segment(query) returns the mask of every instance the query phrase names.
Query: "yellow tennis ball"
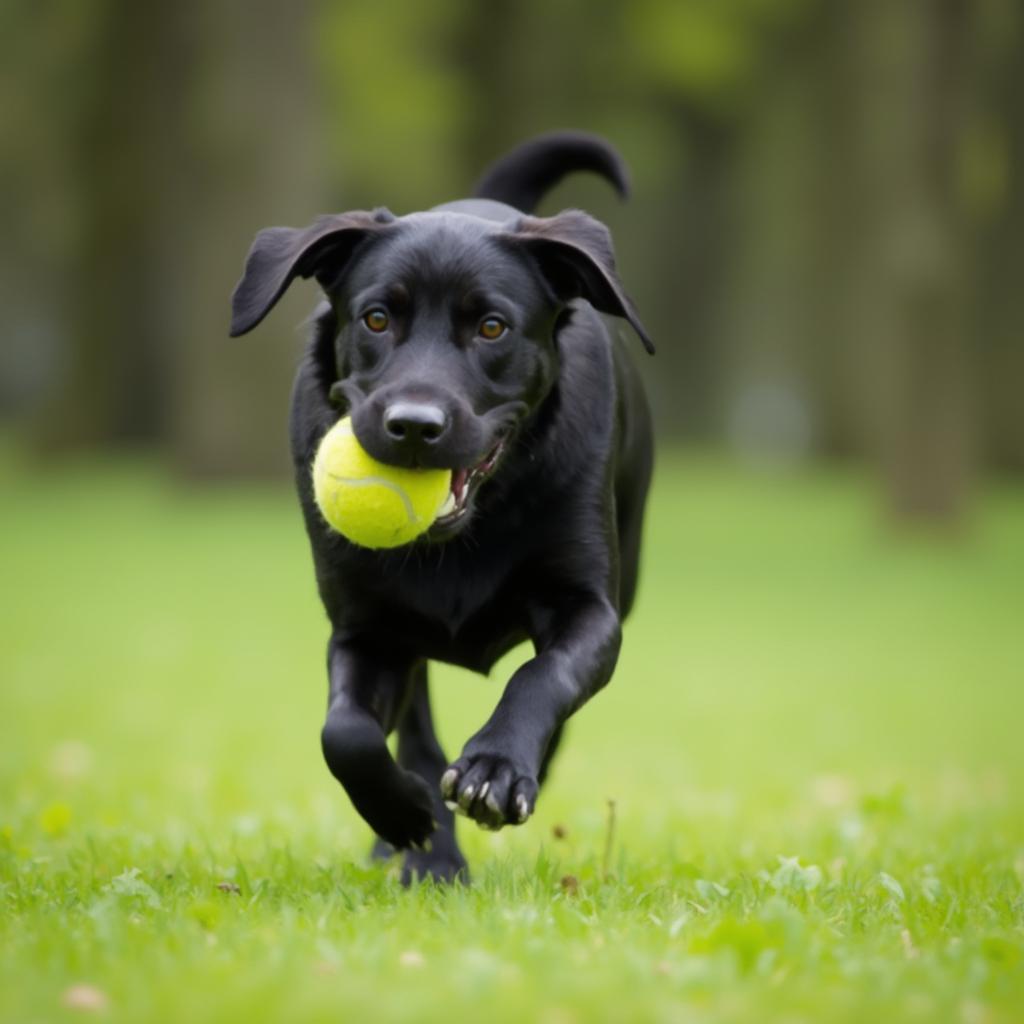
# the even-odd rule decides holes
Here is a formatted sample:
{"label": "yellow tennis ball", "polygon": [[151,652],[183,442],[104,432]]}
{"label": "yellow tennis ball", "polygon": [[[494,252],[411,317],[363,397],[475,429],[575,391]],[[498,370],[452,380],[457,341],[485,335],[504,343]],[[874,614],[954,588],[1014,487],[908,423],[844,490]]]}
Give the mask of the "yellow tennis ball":
{"label": "yellow tennis ball", "polygon": [[317,451],[312,468],[315,501],[327,523],[354,543],[371,549],[392,548],[409,543],[431,526],[450,491],[452,471],[441,469],[409,469],[387,465],[376,460],[362,448],[352,429],[350,418],[346,417],[333,426],[323,438]]}

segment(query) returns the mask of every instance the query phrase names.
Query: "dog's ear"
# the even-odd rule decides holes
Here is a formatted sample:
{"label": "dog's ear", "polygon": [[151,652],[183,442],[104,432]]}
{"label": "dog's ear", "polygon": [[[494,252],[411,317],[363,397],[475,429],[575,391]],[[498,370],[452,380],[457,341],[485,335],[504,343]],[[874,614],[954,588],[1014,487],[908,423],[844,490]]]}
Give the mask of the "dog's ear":
{"label": "dog's ear", "polygon": [[654,346],[616,272],[610,232],[601,222],[580,210],[567,210],[549,218],[524,216],[517,221],[509,237],[518,245],[524,246],[534,255],[547,282],[561,301],[583,297],[599,311],[624,318],[628,321],[649,353],[654,354]]}
{"label": "dog's ear", "polygon": [[315,276],[323,286],[336,281],[358,243],[372,233],[381,232],[396,221],[393,214],[384,209],[371,212],[358,211],[321,217],[306,229],[271,227],[258,232],[247,256],[242,276],[233,293],[230,335],[236,337],[253,329],[273,307],[296,276],[307,278]]}

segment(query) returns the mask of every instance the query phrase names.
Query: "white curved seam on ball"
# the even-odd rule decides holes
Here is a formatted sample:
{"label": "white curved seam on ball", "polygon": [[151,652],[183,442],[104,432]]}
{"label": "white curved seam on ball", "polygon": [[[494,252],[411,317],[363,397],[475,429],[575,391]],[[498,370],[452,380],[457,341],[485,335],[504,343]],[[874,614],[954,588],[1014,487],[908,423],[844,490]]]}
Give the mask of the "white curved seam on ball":
{"label": "white curved seam on ball", "polygon": [[403,502],[410,522],[419,522],[420,520],[408,496],[401,487],[384,478],[372,476],[357,478],[347,478],[328,471],[327,475],[338,482],[343,484],[355,486],[370,485],[379,485],[389,489]]}

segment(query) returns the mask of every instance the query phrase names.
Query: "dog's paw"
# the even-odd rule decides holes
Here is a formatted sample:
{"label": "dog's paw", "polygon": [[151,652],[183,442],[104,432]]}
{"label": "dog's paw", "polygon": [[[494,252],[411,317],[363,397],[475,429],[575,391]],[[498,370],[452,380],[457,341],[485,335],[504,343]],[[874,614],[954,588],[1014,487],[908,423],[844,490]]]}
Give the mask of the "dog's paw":
{"label": "dog's paw", "polygon": [[441,780],[441,793],[447,804],[456,812],[471,818],[484,828],[496,830],[508,824],[523,824],[533,812],[538,790],[536,777],[501,755],[478,754],[461,757],[446,770]]}
{"label": "dog's paw", "polygon": [[387,861],[396,856],[399,852],[394,846],[380,837],[376,836],[370,851],[370,860],[373,862],[382,862]]}
{"label": "dog's paw", "polygon": [[457,882],[468,885],[470,880],[468,866],[460,851],[453,844],[450,848],[440,843],[441,848],[431,847],[424,850],[410,850],[404,856],[401,874],[401,884],[405,887],[417,882],[432,881],[436,883],[449,884]]}
{"label": "dog's paw", "polygon": [[437,826],[431,791],[425,782],[413,773],[396,769],[382,779],[372,793],[363,793],[359,787],[354,787],[349,793],[357,810],[373,829],[381,841],[379,851],[382,855],[389,845],[397,850],[425,848],[429,838]]}
{"label": "dog's paw", "polygon": [[[467,863],[455,842],[454,835],[440,827],[421,849],[410,849],[403,854],[400,878],[401,884],[406,887],[418,882],[431,881],[441,884],[451,884],[456,882],[467,885],[471,882]],[[378,836],[375,840],[370,855],[372,861],[378,862],[390,860],[401,852]]]}

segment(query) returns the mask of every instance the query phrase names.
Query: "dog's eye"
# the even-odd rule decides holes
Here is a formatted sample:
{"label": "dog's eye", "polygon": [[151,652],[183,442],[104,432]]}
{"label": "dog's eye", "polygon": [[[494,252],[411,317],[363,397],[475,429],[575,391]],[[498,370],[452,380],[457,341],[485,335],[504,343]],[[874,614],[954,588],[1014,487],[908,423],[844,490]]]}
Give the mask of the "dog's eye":
{"label": "dog's eye", "polygon": [[375,333],[382,333],[389,327],[389,318],[387,313],[381,309],[373,309],[366,313],[362,318],[364,323],[369,330]]}
{"label": "dog's eye", "polygon": [[509,328],[502,320],[496,317],[486,317],[480,324],[478,328],[479,335],[486,340],[491,341],[497,340],[504,335]]}

